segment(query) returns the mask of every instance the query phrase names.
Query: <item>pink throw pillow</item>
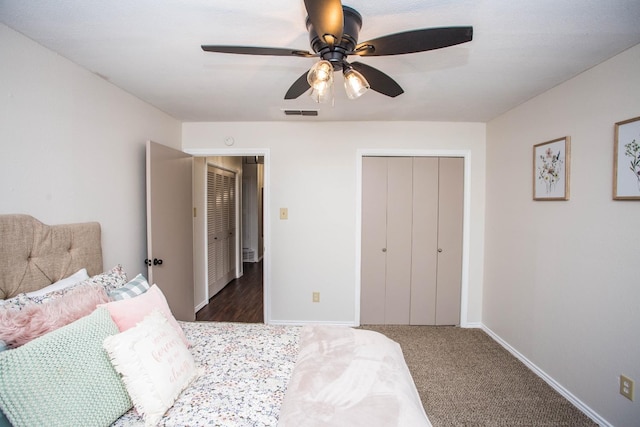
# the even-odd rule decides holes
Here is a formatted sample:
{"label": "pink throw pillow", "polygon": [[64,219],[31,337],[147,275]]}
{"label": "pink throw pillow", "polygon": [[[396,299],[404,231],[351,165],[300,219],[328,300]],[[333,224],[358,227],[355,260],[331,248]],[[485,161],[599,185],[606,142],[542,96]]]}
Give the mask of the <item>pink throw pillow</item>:
{"label": "pink throw pillow", "polygon": [[26,306],[21,310],[0,310],[0,339],[6,342],[8,346],[13,348],[18,347],[32,340],[92,313],[98,304],[108,302],[109,298],[103,288],[89,285],[77,287],[61,297],[44,304],[31,304]]}
{"label": "pink throw pillow", "polygon": [[108,309],[109,313],[121,332],[134,327],[155,309],[160,310],[166,317],[170,324],[178,333],[185,345],[190,346],[190,344],[186,338],[182,329],[173,316],[171,312],[165,297],[159,287],[154,284],[144,293],[133,298],[109,302],[101,305]]}

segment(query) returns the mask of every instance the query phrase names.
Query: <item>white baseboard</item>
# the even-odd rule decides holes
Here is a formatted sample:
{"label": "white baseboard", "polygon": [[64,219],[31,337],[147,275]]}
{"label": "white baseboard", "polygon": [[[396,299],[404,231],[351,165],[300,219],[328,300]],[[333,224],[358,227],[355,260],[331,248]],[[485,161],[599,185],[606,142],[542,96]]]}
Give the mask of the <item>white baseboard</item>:
{"label": "white baseboard", "polygon": [[194,310],[196,310],[193,312],[197,312],[201,309],[207,305],[208,301],[205,300],[197,305]]}
{"label": "white baseboard", "polygon": [[613,426],[565,388],[542,370],[515,349],[489,328],[482,324],[481,328],[493,339],[528,367],[532,371],[541,378],[555,390],[601,427],[613,427]]}
{"label": "white baseboard", "polygon": [[481,328],[483,327],[482,323],[478,322],[467,322],[465,323],[460,325],[461,328]]}

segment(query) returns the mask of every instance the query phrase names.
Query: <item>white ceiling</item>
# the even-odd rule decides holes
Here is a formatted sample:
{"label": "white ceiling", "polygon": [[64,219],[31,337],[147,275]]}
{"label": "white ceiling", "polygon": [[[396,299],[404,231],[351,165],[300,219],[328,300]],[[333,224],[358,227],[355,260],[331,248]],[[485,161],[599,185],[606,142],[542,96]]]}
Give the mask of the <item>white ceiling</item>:
{"label": "white ceiling", "polygon": [[[3,23],[182,121],[248,121],[397,120],[486,122],[525,101],[640,42],[640,0],[343,0],[343,4],[358,10],[364,19],[359,42],[398,32],[429,27],[473,25],[475,38],[471,42],[433,51],[388,57],[360,57],[359,61],[380,69],[398,82],[406,92],[394,99],[370,91],[357,100],[348,100],[340,84],[336,89],[335,106],[314,103],[306,94],[293,101],[282,99],[289,86],[315,62],[313,58],[236,55],[202,52],[200,44],[218,44],[281,47],[310,50],[305,24],[304,0],[0,0],[0,17]],[[282,109],[320,109],[317,117],[286,117]]]}

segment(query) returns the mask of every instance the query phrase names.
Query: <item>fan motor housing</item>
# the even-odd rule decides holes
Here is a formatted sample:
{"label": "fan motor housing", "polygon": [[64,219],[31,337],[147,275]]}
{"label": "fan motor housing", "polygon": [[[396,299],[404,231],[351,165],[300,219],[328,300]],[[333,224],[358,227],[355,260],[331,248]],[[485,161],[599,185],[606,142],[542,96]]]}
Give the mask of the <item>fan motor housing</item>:
{"label": "fan motor housing", "polygon": [[343,6],[344,25],[342,38],[338,43],[333,46],[325,42],[323,37],[316,32],[308,17],[306,20],[306,26],[309,33],[310,44],[314,52],[319,53],[322,59],[330,61],[335,69],[338,70],[343,68],[343,62],[345,58],[356,46],[360,30],[362,26],[362,17],[356,10],[347,6]]}

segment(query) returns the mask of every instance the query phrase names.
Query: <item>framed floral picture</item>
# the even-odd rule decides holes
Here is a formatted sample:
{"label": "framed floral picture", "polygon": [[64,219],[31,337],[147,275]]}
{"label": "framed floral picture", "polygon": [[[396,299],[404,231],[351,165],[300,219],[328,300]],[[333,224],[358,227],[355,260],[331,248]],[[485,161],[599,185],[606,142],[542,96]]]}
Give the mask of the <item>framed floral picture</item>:
{"label": "framed floral picture", "polygon": [[567,136],[546,142],[534,145],[533,150],[533,200],[547,201],[562,200],[569,200],[570,152],[570,137]]}
{"label": "framed floral picture", "polygon": [[615,124],[614,155],[613,200],[640,200],[640,117],[636,117]]}

